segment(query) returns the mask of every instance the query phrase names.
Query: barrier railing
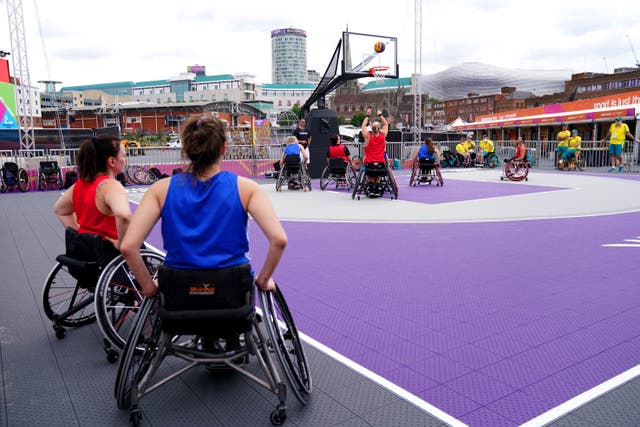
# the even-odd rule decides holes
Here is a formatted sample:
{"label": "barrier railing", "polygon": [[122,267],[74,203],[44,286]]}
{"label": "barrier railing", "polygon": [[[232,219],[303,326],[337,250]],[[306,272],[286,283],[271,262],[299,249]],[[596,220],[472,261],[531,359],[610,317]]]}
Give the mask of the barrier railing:
{"label": "barrier railing", "polygon": [[[236,144],[228,145],[223,160],[223,168],[244,176],[258,178],[273,170],[273,163],[279,160],[285,147],[279,141],[273,144]],[[40,161],[55,160],[64,171],[77,166],[77,149],[50,149],[33,151],[13,150],[0,150],[0,163],[11,161],[28,170],[29,176],[36,180]],[[128,165],[159,169],[162,173],[170,175],[176,168],[184,168],[188,162],[182,155],[180,148],[156,147],[130,147],[128,151]],[[533,167],[541,169],[554,169],[558,164],[557,141],[524,141],[528,148]],[[610,167],[608,144],[597,141],[583,141],[581,150],[587,170],[602,172]],[[402,168],[410,167],[410,160],[421,144],[410,141],[387,142],[387,154],[389,159],[399,159]],[[625,171],[639,173],[640,169],[638,165],[638,143],[627,143],[624,147],[622,156]],[[516,141],[494,141],[495,151],[500,159],[513,157],[515,151]],[[363,157],[364,150],[362,142],[344,142],[351,154]],[[447,149],[454,153],[457,141],[439,141],[435,143],[441,151]]]}

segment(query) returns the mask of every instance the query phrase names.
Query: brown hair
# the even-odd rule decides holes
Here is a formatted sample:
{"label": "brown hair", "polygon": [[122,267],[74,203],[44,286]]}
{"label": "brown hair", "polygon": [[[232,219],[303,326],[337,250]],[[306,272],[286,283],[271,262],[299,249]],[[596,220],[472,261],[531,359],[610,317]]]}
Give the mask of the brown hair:
{"label": "brown hair", "polygon": [[96,179],[99,174],[107,172],[107,161],[109,157],[117,157],[120,149],[121,140],[117,137],[112,135],[101,135],[85,141],[80,145],[77,157],[78,171],[80,180],[91,182]]}
{"label": "brown hair", "polygon": [[224,123],[216,117],[210,116],[190,116],[184,123],[182,131],[182,152],[191,162],[187,169],[197,177],[202,176],[209,166],[217,162],[221,155],[223,146],[226,140]]}
{"label": "brown hair", "polygon": [[426,144],[428,148],[428,152],[432,154],[433,153],[435,153],[435,144],[432,139],[430,137],[426,139],[425,144]]}

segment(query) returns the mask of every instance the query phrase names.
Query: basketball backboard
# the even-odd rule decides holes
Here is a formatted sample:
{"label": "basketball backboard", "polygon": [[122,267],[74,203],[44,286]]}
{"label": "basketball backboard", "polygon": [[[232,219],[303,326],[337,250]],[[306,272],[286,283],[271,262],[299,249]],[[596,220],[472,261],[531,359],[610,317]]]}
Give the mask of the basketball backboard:
{"label": "basketball backboard", "polygon": [[343,32],[342,48],[343,50],[342,75],[353,77],[371,77],[370,70],[376,66],[376,77],[398,78],[397,45],[397,38],[393,37],[349,32]]}

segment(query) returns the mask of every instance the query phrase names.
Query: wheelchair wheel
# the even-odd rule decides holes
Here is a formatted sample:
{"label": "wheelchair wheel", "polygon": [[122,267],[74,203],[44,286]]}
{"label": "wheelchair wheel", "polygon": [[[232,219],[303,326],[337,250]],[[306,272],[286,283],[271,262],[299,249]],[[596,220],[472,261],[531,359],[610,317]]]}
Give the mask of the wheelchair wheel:
{"label": "wheelchair wheel", "polygon": [[390,187],[392,191],[392,199],[398,199],[398,188],[396,180],[392,170],[388,167],[388,176]]}
{"label": "wheelchair wheel", "polygon": [[24,169],[20,169],[18,173],[18,182],[19,190],[22,192],[27,192],[29,189],[29,178],[26,170]]}
{"label": "wheelchair wheel", "polygon": [[304,190],[306,187],[306,191],[312,191],[312,184],[311,179],[306,170],[301,173],[301,184]]}
{"label": "wheelchair wheel", "polygon": [[57,182],[59,190],[62,190],[64,187],[63,179],[61,171],[58,171],[57,180]]}
{"label": "wheelchair wheel", "polygon": [[46,183],[46,176],[42,173],[40,173],[39,176],[38,183],[38,187],[40,191],[44,191]]}
{"label": "wheelchair wheel", "polygon": [[4,193],[8,190],[8,186],[7,186],[1,176],[0,178],[0,193]]}
{"label": "wheelchair wheel", "polygon": [[363,169],[360,169],[356,177],[355,182],[353,187],[352,198],[353,199],[355,199],[356,195],[358,195],[358,199],[360,199],[359,192],[365,178]]}
{"label": "wheelchair wheel", "polygon": [[585,166],[585,161],[582,155],[578,154],[576,154],[575,157],[575,165],[578,170],[583,171],[586,165]]}
{"label": "wheelchair wheel", "polygon": [[499,162],[496,154],[492,152],[487,155],[486,162],[487,167],[491,168],[495,168],[497,167]]}
{"label": "wheelchair wheel", "polygon": [[[77,285],[77,281],[70,273],[67,267],[58,262],[50,272],[46,280],[43,290],[42,299],[45,315],[51,320],[62,326],[77,327],[92,323],[95,319],[94,302],[94,295],[93,290],[82,288]],[[75,313],[65,318],[59,319],[58,315],[65,312],[74,307],[83,307]]]}
{"label": "wheelchair wheel", "polygon": [[152,359],[156,352],[161,333],[160,319],[158,313],[158,298],[145,298],[136,322],[125,344],[115,381],[114,392],[119,409],[128,409],[131,405],[132,392],[136,389],[140,381],[150,368]]}
{"label": "wheelchair wheel", "polygon": [[416,186],[416,179],[418,167],[417,166],[417,160],[416,160],[413,165],[409,182],[409,186],[412,187],[412,186]]}
{"label": "wheelchair wheel", "polygon": [[[98,324],[105,338],[118,349],[122,349],[131,330],[134,326],[144,298],[138,284],[122,256],[118,256],[107,265],[97,284],[95,294],[95,311]],[[148,250],[142,250],[141,255],[151,274],[156,277],[158,266],[163,263],[164,257],[156,252]]]}
{"label": "wheelchair wheel", "polygon": [[304,404],[308,403],[306,396],[312,392],[312,383],[309,368],[301,341],[293,318],[280,289],[276,288],[275,293],[259,291],[264,320],[275,353],[284,373],[298,400]]}
{"label": "wheelchair wheel", "polygon": [[326,189],[328,185],[332,183],[336,183],[336,179],[330,174],[329,166],[326,166],[323,171],[321,176],[320,183],[320,187],[323,192]]}

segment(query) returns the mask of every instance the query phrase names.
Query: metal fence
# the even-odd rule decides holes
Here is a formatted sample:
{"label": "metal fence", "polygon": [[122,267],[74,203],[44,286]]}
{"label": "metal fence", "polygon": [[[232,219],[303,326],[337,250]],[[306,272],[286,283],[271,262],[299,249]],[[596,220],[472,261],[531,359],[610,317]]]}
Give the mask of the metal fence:
{"label": "metal fence", "polygon": [[[229,144],[223,159],[223,168],[233,171],[242,175],[259,178],[267,172],[273,170],[273,163],[280,159],[285,145],[279,142],[272,144]],[[61,168],[74,168],[77,163],[77,149],[56,149],[29,151],[15,150],[0,150],[0,160],[2,164],[9,161],[17,163],[20,167],[37,172],[40,161],[57,161]],[[181,156],[181,149],[164,147],[130,147],[128,151],[128,166],[156,167],[169,175],[173,169],[183,167],[189,162]],[[553,141],[526,141],[533,168],[546,169],[554,169],[557,165],[557,143]],[[598,172],[611,166],[608,151],[608,144],[597,141],[582,141],[582,150],[587,170]],[[387,142],[387,154],[390,159],[398,159],[401,167],[409,167],[407,160],[411,159],[421,144],[410,141]],[[623,160],[625,171],[638,173],[638,143],[626,144],[623,151]],[[494,141],[495,151],[501,160],[512,157],[515,152],[516,141]],[[344,142],[352,155],[363,156],[363,144],[358,142]],[[458,141],[438,141],[437,145],[441,151],[446,150],[453,152]]]}

